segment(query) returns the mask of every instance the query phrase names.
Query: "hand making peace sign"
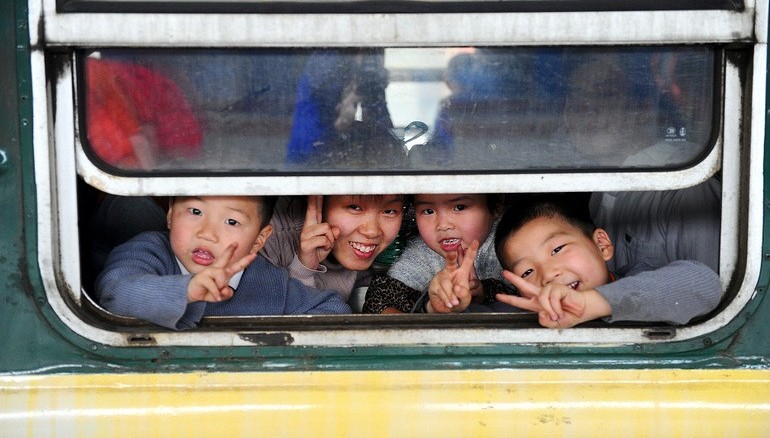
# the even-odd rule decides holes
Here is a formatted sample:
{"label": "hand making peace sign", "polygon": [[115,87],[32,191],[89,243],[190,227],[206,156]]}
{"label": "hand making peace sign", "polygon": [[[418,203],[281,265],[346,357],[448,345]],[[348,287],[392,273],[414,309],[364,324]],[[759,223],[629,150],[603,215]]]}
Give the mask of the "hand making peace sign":
{"label": "hand making peace sign", "polygon": [[214,263],[193,276],[188,285],[187,292],[188,302],[204,301],[211,302],[220,302],[231,298],[234,293],[233,289],[228,285],[229,280],[237,273],[246,268],[257,256],[255,253],[250,253],[238,260],[232,263],[230,262],[237,247],[237,243],[233,243],[224,250],[221,256],[216,259]]}
{"label": "hand making peace sign", "polygon": [[594,289],[581,291],[575,290],[566,285],[551,283],[541,287],[529,282],[509,271],[503,270],[503,277],[516,287],[521,296],[500,294],[496,295],[497,300],[519,308],[532,311],[538,314],[540,324],[545,327],[554,328],[568,328],[583,322],[611,315],[611,308],[608,302]]}
{"label": "hand making peace sign", "polygon": [[461,312],[467,308],[473,298],[472,289],[479,289],[479,282],[475,274],[474,262],[478,253],[479,242],[475,239],[466,251],[459,248],[457,252],[449,252],[445,258],[446,266],[433,277],[428,287],[429,298],[428,311],[438,313]]}
{"label": "hand making peace sign", "polygon": [[302,229],[300,240],[300,249],[297,255],[301,263],[309,269],[316,270],[321,262],[326,259],[333,248],[336,240],[340,234],[340,230],[323,221],[322,215],[323,207],[323,196],[317,195],[310,195],[308,198],[305,222]]}

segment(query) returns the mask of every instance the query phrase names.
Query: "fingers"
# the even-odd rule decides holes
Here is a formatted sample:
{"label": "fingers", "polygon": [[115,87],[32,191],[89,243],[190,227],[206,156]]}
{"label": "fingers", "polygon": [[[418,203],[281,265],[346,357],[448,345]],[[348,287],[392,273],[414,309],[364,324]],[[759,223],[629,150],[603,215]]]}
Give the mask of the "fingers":
{"label": "fingers", "polygon": [[302,228],[307,228],[308,226],[322,223],[322,216],[323,196],[319,195],[308,195],[305,223],[305,227]]}
{"label": "fingers", "polygon": [[459,256],[458,252],[454,251],[449,251],[445,256],[445,267],[448,272],[453,272],[457,270],[458,266],[458,260]]}
{"label": "fingers", "polygon": [[238,246],[236,242],[231,243],[223,252],[220,257],[216,258],[214,262],[211,266],[222,269],[227,267],[230,263],[233,255]]}
{"label": "fingers", "polygon": [[465,250],[458,248],[458,258],[463,260],[458,260],[460,264],[458,268],[460,275],[464,275],[464,278],[469,279],[471,274],[471,271],[474,270],[474,264],[476,257],[478,253],[479,243],[477,240],[474,240],[469,247]]}
{"label": "fingers", "polygon": [[505,303],[518,308],[535,312],[540,312],[542,308],[538,300],[536,299],[504,294],[497,294],[496,299],[501,302]]}
{"label": "fingers", "polygon": [[504,270],[502,276],[508,281],[515,287],[521,296],[526,297],[533,297],[539,295],[540,291],[540,287],[533,284],[520,277],[509,271]]}
{"label": "fingers", "polygon": [[[223,286],[220,285],[225,275],[216,276],[208,275],[211,273],[202,271],[194,276],[188,287],[188,301],[191,302],[199,301],[218,302],[230,299],[234,293],[233,289],[228,285],[226,279]],[[223,270],[216,270],[221,274]]]}
{"label": "fingers", "polygon": [[564,314],[561,304],[562,294],[560,294],[558,288],[544,288],[541,292],[541,294],[538,298],[544,312],[550,317],[552,321],[558,321]]}
{"label": "fingers", "polygon": [[237,273],[243,270],[257,257],[257,253],[251,253],[238,260],[227,267],[225,271],[228,275],[227,281],[229,282],[230,278]]}

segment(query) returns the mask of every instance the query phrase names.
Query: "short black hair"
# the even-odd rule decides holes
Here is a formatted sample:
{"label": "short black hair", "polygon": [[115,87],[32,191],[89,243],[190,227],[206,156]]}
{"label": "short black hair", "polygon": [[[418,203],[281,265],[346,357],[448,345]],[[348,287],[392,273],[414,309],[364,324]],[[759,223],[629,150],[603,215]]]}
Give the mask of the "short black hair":
{"label": "short black hair", "polygon": [[253,197],[259,202],[258,212],[260,216],[261,222],[261,228],[263,228],[269,224],[273,216],[275,208],[277,201],[277,196],[257,196]]}
{"label": "short black hair", "polygon": [[496,254],[502,266],[505,267],[503,255],[503,248],[507,239],[527,224],[538,218],[556,218],[574,226],[590,238],[597,228],[590,217],[586,195],[577,193],[555,193],[553,194],[532,194],[518,195],[512,199],[512,203],[503,214],[498,224],[494,240]]}

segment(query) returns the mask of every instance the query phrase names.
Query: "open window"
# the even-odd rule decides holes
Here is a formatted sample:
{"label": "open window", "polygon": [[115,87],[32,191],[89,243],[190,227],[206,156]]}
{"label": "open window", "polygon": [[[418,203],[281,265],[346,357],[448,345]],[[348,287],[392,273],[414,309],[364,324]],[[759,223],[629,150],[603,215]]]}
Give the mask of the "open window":
{"label": "open window", "polygon": [[[615,27],[602,42],[584,35],[577,45],[568,42],[569,35],[486,40],[482,30],[462,41],[440,43],[423,33],[421,44],[380,43],[353,41],[291,43],[292,33],[282,45],[259,33],[234,44],[224,32],[214,44],[203,44],[185,29],[174,43],[152,44],[138,35],[104,43],[102,28],[80,38],[54,26],[53,49],[32,57],[39,92],[50,82],[51,107],[37,106],[37,115],[52,126],[51,138],[40,128],[35,150],[41,191],[40,241],[52,243],[41,251],[49,275],[49,299],[71,327],[88,338],[111,345],[250,345],[257,343],[318,346],[444,344],[467,344],[490,338],[494,343],[569,342],[605,344],[658,342],[693,338],[715,330],[740,311],[750,297],[741,285],[753,271],[744,242],[751,240],[747,211],[757,165],[749,158],[759,146],[741,133],[750,129],[744,123],[757,97],[752,67],[765,59],[748,44],[727,44],[733,36],[707,37],[688,27],[698,44],[680,35],[663,41],[637,25],[627,31],[638,39],[630,46]],[[720,245],[720,277],[727,293],[719,310],[685,327],[598,322],[560,333],[540,328],[531,315],[509,314],[375,316],[371,315],[207,318],[197,332],[176,333],[102,310],[90,295],[100,263],[110,248],[135,232],[95,227],[106,198],[131,197],[142,227],[164,228],[164,198],[183,195],[250,194],[285,196],[438,192],[501,193],[669,190],[694,186],[714,176],[722,181],[722,233]],[[162,20],[202,28],[209,16],[167,14]],[[105,21],[120,26],[114,16],[141,23],[147,18],[117,13]],[[496,17],[480,15],[473,19],[493,27]],[[216,21],[241,26],[234,17],[218,15]],[[725,17],[725,11],[705,11],[703,17]],[[734,28],[744,29],[744,22],[730,14]],[[61,24],[77,19],[61,13]],[[563,24],[583,18],[567,14]],[[58,2],[66,6],[101,2]],[[337,39],[330,30],[320,40]],[[298,24],[315,19],[297,15]],[[592,30],[601,25],[585,17]]]}

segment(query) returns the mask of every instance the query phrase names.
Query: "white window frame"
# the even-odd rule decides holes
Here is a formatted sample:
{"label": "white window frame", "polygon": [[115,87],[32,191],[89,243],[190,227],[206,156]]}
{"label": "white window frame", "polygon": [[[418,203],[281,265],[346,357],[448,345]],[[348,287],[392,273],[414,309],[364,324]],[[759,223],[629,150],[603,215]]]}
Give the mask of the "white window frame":
{"label": "white window frame", "polygon": [[[723,43],[754,41],[752,81],[750,139],[741,141],[744,102],[737,68],[726,61],[723,118],[715,122],[721,127],[716,146],[705,159],[691,168],[674,171],[567,174],[484,175],[471,179],[466,175],[380,176],[207,177],[203,185],[196,178],[196,194],[314,194],[322,186],[324,194],[437,192],[442,187],[461,187],[470,192],[560,191],[568,184],[575,191],[595,191],[595,181],[601,179],[603,190],[658,190],[692,186],[723,169],[722,263],[720,267],[724,286],[731,281],[739,256],[746,259],[737,295],[720,314],[703,323],[676,329],[672,339],[662,340],[647,337],[644,329],[580,328],[558,331],[539,328],[515,329],[453,327],[438,329],[380,329],[376,322],[349,330],[289,331],[296,346],[385,346],[461,344],[514,344],[549,343],[606,346],[686,340],[715,331],[733,319],[753,295],[761,261],[766,50],[767,4],[747,1],[745,12],[691,11],[501,14],[432,14],[435,24],[424,15],[364,14],[307,15],[56,14],[54,0],[30,3],[35,172],[37,188],[38,234],[38,259],[49,303],[63,322],[78,334],[99,343],[131,347],[131,334],[99,328],[88,324],[67,305],[61,291],[80,304],[81,288],[78,232],[76,181],[79,175],[96,188],[117,194],[146,195],[185,195],[189,178],[127,178],[105,174],[86,158],[78,139],[75,100],[76,92],[72,64],[64,65],[57,78],[45,78],[45,49],[53,47],[206,47],[502,45],[649,44]],[[148,333],[157,345],[200,346],[253,345],[237,332],[169,332],[161,329]],[[739,229],[747,233],[745,255],[737,246]],[[748,200],[748,217],[738,219],[740,199]],[[745,171],[749,175],[747,184],[738,180]],[[295,318],[299,327],[308,316],[299,316]],[[304,34],[303,29],[313,29],[311,38]]]}

